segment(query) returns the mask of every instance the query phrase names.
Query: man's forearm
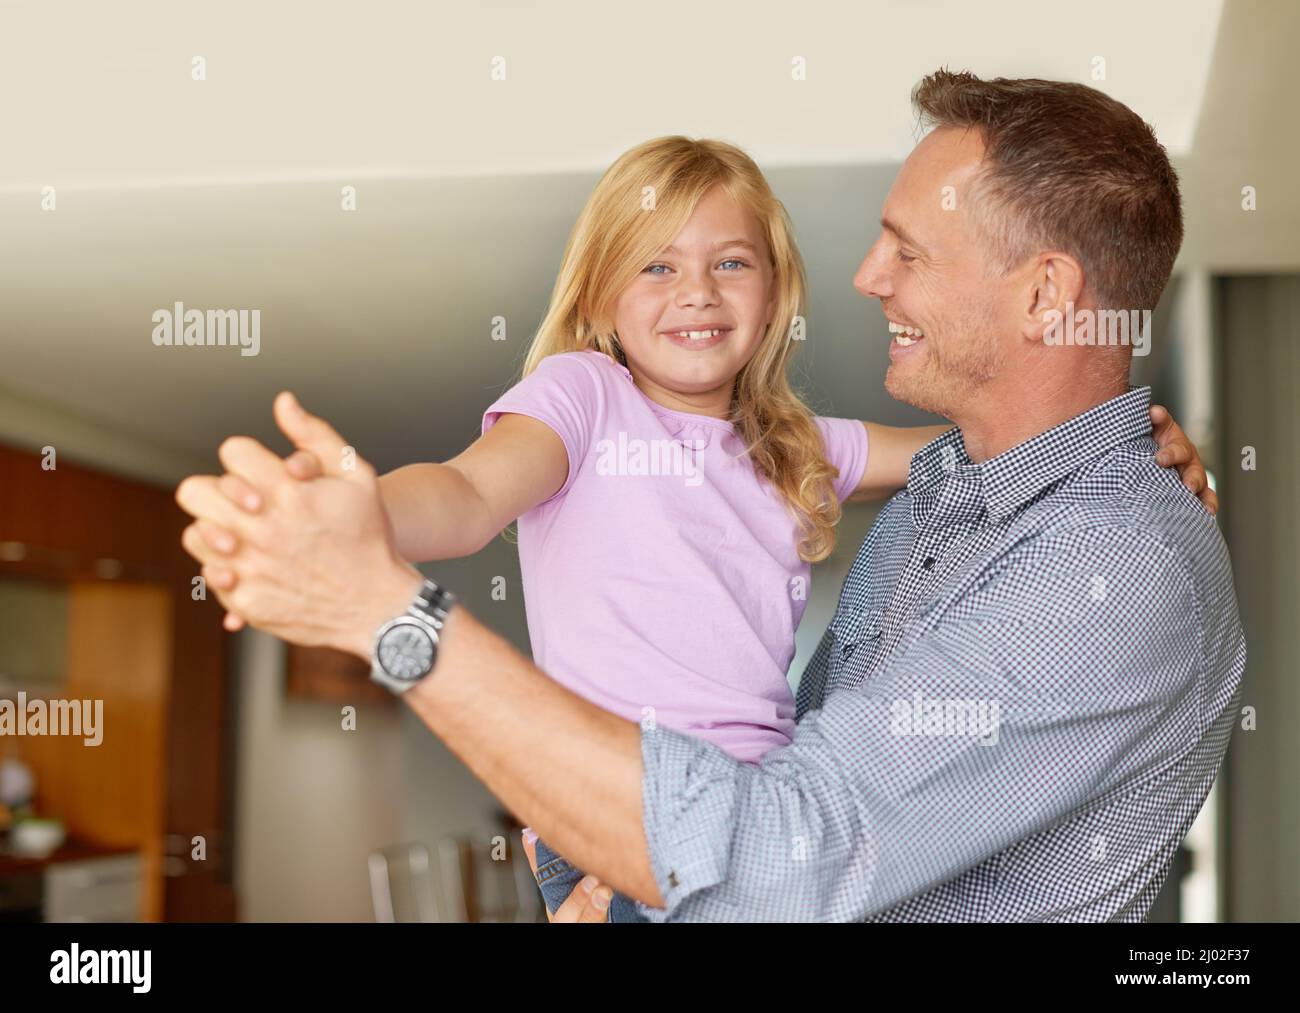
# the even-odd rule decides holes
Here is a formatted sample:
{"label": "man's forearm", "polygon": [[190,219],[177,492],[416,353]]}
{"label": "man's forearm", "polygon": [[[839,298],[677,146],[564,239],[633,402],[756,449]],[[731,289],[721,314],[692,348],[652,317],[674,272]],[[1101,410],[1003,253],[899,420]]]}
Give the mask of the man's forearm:
{"label": "man's forearm", "polygon": [[[404,695],[414,712],[516,816],[529,825],[570,862],[628,896],[658,907],[663,903],[651,869],[643,825],[640,727],[600,708],[554,682],[504,640],[475,619],[462,604],[452,609],[441,635],[434,672]],[[388,603],[376,611],[397,615],[406,607],[419,584],[414,569],[382,582]],[[347,648],[368,658],[370,634],[360,629]]]}
{"label": "man's forearm", "polygon": [[642,821],[640,730],[637,725],[605,711],[554,682],[505,641],[476,620],[464,607],[453,608],[441,637],[435,672],[405,695],[412,709],[506,806],[574,864],[627,895],[659,907],[662,903],[651,869]]}

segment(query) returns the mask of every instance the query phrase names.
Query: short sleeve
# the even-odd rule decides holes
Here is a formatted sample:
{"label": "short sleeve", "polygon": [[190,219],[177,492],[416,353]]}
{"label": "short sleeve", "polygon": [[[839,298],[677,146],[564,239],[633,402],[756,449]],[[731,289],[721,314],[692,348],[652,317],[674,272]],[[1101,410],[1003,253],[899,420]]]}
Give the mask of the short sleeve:
{"label": "short sleeve", "polygon": [[582,360],[585,353],[561,353],[545,357],[533,372],[503,394],[484,413],[481,432],[485,434],[503,414],[520,414],[536,419],[551,428],[563,442],[568,455],[568,473],[563,486],[546,503],[563,496],[571,486],[588,452],[600,402],[599,381],[591,364]]}
{"label": "short sleeve", "polygon": [[859,420],[817,416],[814,420],[822,432],[827,458],[830,464],[839,470],[839,475],[834,484],[837,497],[842,503],[855,491],[865,471],[868,455],[868,436],[866,426]]}

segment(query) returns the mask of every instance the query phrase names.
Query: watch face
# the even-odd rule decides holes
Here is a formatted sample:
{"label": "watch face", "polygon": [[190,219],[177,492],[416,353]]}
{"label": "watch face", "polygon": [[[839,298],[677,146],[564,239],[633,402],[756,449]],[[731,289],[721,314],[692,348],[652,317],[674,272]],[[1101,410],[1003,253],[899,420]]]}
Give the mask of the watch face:
{"label": "watch face", "polygon": [[434,646],[430,633],[413,622],[398,624],[385,633],[378,646],[378,659],[385,672],[394,678],[406,681],[414,681],[428,673],[433,664]]}

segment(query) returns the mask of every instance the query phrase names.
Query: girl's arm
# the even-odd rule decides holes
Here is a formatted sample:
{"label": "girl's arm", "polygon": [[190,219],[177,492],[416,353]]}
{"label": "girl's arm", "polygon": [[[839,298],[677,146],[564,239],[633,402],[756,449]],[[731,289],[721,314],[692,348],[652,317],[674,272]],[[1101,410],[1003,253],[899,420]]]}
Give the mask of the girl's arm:
{"label": "girl's arm", "polygon": [[380,492],[391,523],[398,551],[411,563],[468,556],[480,550],[509,523],[559,490],[567,480],[568,458],[564,442],[547,424],[521,414],[503,414],[492,428],[460,454],[445,463],[418,463],[396,469],[379,478]]}
{"label": "girl's arm", "polygon": [[911,459],[920,448],[951,429],[952,425],[939,425],[916,427],[892,427],[864,421],[868,436],[868,452],[866,466],[855,490],[848,498],[848,503],[881,499],[892,494],[905,486]]}
{"label": "girl's arm", "polygon": [[[458,456],[445,463],[420,463],[402,467],[379,477],[380,492],[399,553],[411,563],[468,556],[480,550],[511,521],[554,494],[567,480],[568,458],[564,442],[547,424],[517,413],[503,413],[494,426]],[[257,491],[242,479],[227,472],[218,483],[225,497],[249,510],[260,509]],[[297,480],[308,481],[323,476],[322,464],[308,451],[298,450],[285,461],[288,472]]]}
{"label": "girl's arm", "polygon": [[[891,427],[863,421],[868,433],[868,460],[858,485],[847,501],[855,502],[879,499],[892,494],[905,486],[911,458],[920,448],[950,429],[951,425],[912,427]],[[1153,436],[1158,446],[1157,463],[1167,467],[1176,467],[1181,480],[1211,514],[1216,514],[1219,506],[1217,495],[1209,485],[1206,472],[1196,447],[1164,407],[1154,404],[1150,410],[1153,426]]]}

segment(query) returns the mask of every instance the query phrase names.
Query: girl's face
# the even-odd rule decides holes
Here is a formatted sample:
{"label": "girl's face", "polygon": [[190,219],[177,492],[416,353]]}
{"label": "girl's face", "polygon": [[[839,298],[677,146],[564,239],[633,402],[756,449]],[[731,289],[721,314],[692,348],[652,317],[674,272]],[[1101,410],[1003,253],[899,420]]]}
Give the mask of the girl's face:
{"label": "girl's face", "polygon": [[714,187],[701,199],[689,221],[665,250],[622,292],[615,308],[615,328],[634,378],[648,396],[672,408],[726,417],[735,377],[757,350],[774,311],[773,273],[768,250],[755,217],[741,207],[720,187]]}

